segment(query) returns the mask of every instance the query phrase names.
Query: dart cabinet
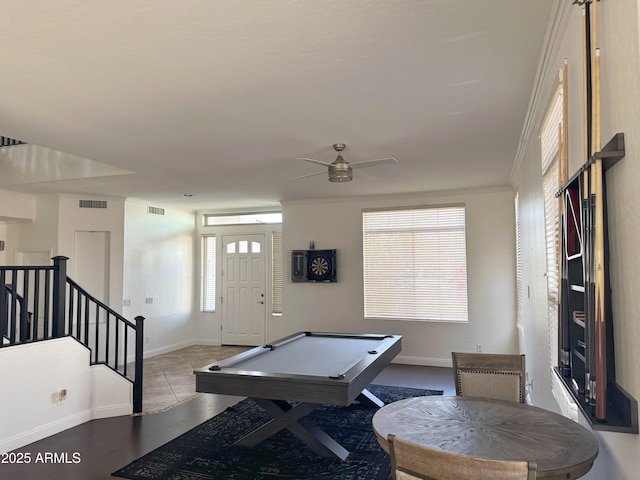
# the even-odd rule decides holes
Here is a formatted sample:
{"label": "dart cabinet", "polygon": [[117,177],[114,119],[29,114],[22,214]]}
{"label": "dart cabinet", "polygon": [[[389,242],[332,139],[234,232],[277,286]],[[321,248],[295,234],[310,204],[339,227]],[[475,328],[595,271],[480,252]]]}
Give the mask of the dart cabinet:
{"label": "dart cabinet", "polygon": [[330,250],[296,250],[292,251],[292,282],[326,282],[335,283],[337,280],[336,249]]}
{"label": "dart cabinet", "polygon": [[[624,134],[617,134],[603,149],[592,157],[557,193],[563,204],[562,233],[559,249],[561,266],[559,309],[559,365],[556,372],[572,395],[594,429],[633,433],[638,433],[637,402],[616,384],[613,337],[614,319],[612,315],[609,274],[605,176],[608,169],[624,156]],[[596,326],[596,310],[595,285],[597,269],[595,258],[595,240],[597,229],[603,229],[604,241],[604,279],[603,295],[605,323],[603,329]],[[602,159],[602,192],[594,192],[595,171],[591,167],[595,159]],[[602,225],[597,225],[595,213],[595,195],[602,195],[604,218]],[[605,396],[606,416],[596,415],[597,402],[604,401],[595,394],[604,387]],[[597,389],[596,384],[600,381],[606,384]]]}

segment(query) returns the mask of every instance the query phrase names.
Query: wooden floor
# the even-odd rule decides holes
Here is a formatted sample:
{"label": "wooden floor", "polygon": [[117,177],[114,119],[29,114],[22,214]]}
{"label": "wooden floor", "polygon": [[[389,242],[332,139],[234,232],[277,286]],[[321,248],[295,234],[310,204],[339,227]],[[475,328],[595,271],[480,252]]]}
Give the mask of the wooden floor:
{"label": "wooden floor", "polygon": [[[205,421],[243,399],[238,397],[204,394],[164,412],[139,416],[125,416],[91,421],[29,445],[14,452],[30,453],[31,464],[0,464],[0,479],[23,480],[93,480],[114,479],[111,473]],[[451,368],[423,367],[391,364],[379,375],[373,383],[388,385],[444,390],[444,395],[451,395],[455,393]],[[36,463],[36,458],[44,459],[55,452],[58,461],[67,459],[68,463]]]}

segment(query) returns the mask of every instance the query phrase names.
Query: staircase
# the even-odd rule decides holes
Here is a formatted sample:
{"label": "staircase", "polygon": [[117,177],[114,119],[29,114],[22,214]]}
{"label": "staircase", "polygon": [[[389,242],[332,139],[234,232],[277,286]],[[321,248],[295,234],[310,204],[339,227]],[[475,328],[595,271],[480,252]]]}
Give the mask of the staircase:
{"label": "staircase", "polygon": [[53,258],[53,266],[0,266],[0,348],[69,336],[75,339],[90,350],[90,363],[106,366],[133,384],[133,413],[140,413],[142,409],[143,349],[143,335],[144,317],[138,316],[131,322],[88,293],[66,274],[68,257],[58,256]]}

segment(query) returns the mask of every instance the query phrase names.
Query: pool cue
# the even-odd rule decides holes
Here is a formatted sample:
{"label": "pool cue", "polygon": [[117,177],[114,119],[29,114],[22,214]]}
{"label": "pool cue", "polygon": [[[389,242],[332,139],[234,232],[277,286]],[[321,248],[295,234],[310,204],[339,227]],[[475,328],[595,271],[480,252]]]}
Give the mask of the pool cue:
{"label": "pool cue", "polygon": [[603,181],[602,159],[596,157],[601,147],[600,74],[600,52],[597,41],[597,1],[593,0],[593,12],[591,26],[591,45],[593,49],[592,82],[592,162],[594,210],[594,242],[595,308],[595,414],[597,421],[605,421],[607,408],[607,389],[606,314],[604,296],[605,290],[604,216]]}
{"label": "pool cue", "polygon": [[[596,356],[596,419],[602,421],[606,419],[607,394],[607,369],[606,332],[605,287],[604,216],[603,179],[602,158],[595,158],[593,163],[595,190],[595,267],[595,280]],[[600,50],[596,47],[594,59],[594,153],[599,151],[600,145]]]}
{"label": "pool cue", "polygon": [[561,185],[562,187],[568,180],[569,175],[568,162],[568,148],[569,144],[568,123],[568,60],[565,58],[563,62],[563,66],[561,70],[562,92],[563,97],[562,114],[562,134],[561,139],[562,143],[561,158],[562,162],[560,171]]}
{"label": "pool cue", "polygon": [[[559,331],[559,358],[561,370],[564,376],[570,376],[570,324],[568,320],[569,314],[569,295],[567,255],[563,255],[563,246],[566,241],[568,228],[566,227],[567,217],[567,212],[565,208],[565,193],[563,190],[558,200],[559,216],[557,245],[558,273],[558,299]],[[562,119],[558,134],[559,154],[558,183],[560,188],[564,187],[568,179],[568,62],[566,58],[559,73],[563,96]]]}
{"label": "pool cue", "polygon": [[[592,302],[594,288],[592,270],[593,247],[592,234],[592,212],[591,177],[589,167],[583,170],[581,189],[582,193],[583,250],[584,317],[585,362],[584,381],[585,389],[584,394],[587,402],[590,406],[595,407],[595,338],[593,334],[595,325]],[[591,151],[591,105],[592,97],[590,73],[591,69],[590,40],[590,18],[589,3],[585,3],[582,12],[583,17],[582,34],[582,50],[584,66],[583,73],[583,113],[584,155],[588,161]]]}

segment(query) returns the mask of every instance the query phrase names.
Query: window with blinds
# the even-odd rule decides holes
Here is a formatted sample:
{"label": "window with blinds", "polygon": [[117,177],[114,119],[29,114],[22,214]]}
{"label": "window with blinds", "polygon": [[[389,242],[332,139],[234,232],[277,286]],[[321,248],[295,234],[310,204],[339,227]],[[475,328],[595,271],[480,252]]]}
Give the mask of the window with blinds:
{"label": "window with blinds", "polygon": [[558,160],[560,141],[560,134],[563,122],[562,115],[563,108],[562,93],[562,86],[560,86],[550,104],[540,133],[541,147],[542,177],[544,201],[545,223],[546,257],[546,270],[548,301],[548,320],[550,336],[549,340],[552,366],[557,364],[558,321],[558,244],[559,214],[559,202],[555,195],[559,188],[559,169]]}
{"label": "window with blinds", "polygon": [[215,311],[216,305],[216,236],[212,235],[202,236],[201,251],[201,312],[211,312]]}
{"label": "window with blinds", "polygon": [[523,268],[522,247],[521,228],[520,203],[519,192],[516,192],[514,202],[516,234],[516,289],[517,311],[516,326],[522,332],[524,332],[524,304],[525,298],[524,291]]}
{"label": "window with blinds", "polygon": [[434,321],[468,322],[465,217],[465,205],[392,209],[382,210],[363,210],[364,318]]}
{"label": "window with blinds", "polygon": [[272,234],[272,314],[282,314],[282,297],[283,275],[282,239],[282,233],[273,231]]}

